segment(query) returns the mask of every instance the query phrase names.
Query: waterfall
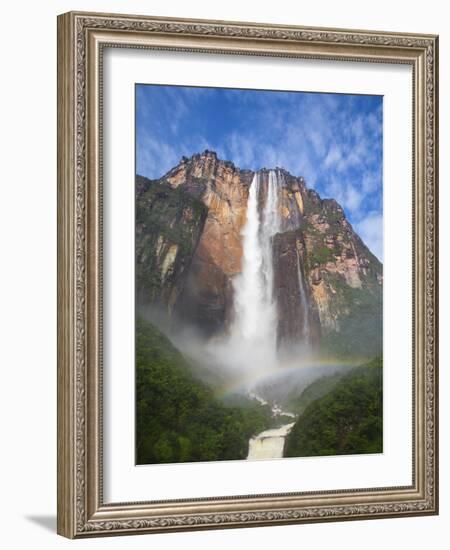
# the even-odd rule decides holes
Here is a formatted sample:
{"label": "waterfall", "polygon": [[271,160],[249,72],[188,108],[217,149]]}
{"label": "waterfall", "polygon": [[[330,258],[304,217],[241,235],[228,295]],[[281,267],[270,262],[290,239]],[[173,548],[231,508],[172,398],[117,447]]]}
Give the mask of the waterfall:
{"label": "waterfall", "polygon": [[309,337],[310,333],[309,326],[309,315],[308,302],[306,296],[304,281],[301,265],[300,255],[298,249],[296,249],[297,259],[297,269],[299,290],[303,323],[302,324],[302,334],[303,340],[307,345],[309,342]]}
{"label": "waterfall", "polygon": [[242,273],[234,279],[234,303],[235,315],[232,327],[232,338],[247,362],[247,368],[265,370],[276,366],[277,356],[277,313],[273,290],[273,258],[272,243],[273,237],[280,229],[279,200],[279,177],[276,171],[270,170],[268,176],[268,180],[264,206],[260,208],[263,193],[262,178],[259,172],[255,173],[250,187],[247,208],[247,218],[242,232],[243,244]]}
{"label": "waterfall", "polygon": [[[277,336],[278,322],[278,314],[274,286],[273,237],[284,230],[281,212],[282,201],[283,173],[277,170],[271,170],[267,172],[255,172],[249,190],[245,223],[242,232],[242,271],[233,279],[234,301],[234,316],[226,342],[227,362],[250,376],[257,373],[261,374],[278,366]],[[308,304],[300,254],[296,249],[300,308],[298,314],[302,321],[298,337],[301,342],[308,343],[310,334]]]}

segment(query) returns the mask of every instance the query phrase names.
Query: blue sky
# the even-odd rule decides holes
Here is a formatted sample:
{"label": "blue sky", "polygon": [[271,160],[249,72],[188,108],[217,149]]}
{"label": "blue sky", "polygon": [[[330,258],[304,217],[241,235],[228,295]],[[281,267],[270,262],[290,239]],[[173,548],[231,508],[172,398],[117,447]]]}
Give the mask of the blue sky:
{"label": "blue sky", "polygon": [[304,177],[308,187],[316,189],[322,198],[334,198],[342,205],[349,220],[378,259],[383,260],[382,239],[382,96],[265,91],[149,85],[136,85],[136,169],[138,174],[151,178],[159,178],[186,156],[208,149],[216,151],[220,158],[233,161],[239,168],[253,169],[283,167],[294,175]]}

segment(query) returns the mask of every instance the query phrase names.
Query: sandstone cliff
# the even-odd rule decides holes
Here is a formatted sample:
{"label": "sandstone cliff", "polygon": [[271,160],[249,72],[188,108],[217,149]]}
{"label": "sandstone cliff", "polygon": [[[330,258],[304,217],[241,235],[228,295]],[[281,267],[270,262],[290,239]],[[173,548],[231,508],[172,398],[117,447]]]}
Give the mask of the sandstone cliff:
{"label": "sandstone cliff", "polygon": [[[205,151],[181,162],[160,179],[151,181],[138,176],[136,184],[137,209],[136,242],[137,302],[141,305],[157,305],[166,310],[169,316],[192,325],[208,337],[226,330],[233,318],[233,277],[241,271],[242,249],[242,230],[245,223],[248,195],[254,172],[237,168],[233,163],[220,160],[214,152]],[[280,232],[273,238],[274,292],[278,308],[278,340],[280,346],[306,339],[309,344],[334,354],[369,356],[379,352],[382,344],[382,265],[356,234],[338,203],[331,199],[322,200],[314,190],[308,189],[303,178],[293,176],[283,169],[277,169],[281,186],[279,206],[281,219]],[[263,190],[268,177],[268,170],[260,170]],[[266,200],[262,192],[260,201]]]}

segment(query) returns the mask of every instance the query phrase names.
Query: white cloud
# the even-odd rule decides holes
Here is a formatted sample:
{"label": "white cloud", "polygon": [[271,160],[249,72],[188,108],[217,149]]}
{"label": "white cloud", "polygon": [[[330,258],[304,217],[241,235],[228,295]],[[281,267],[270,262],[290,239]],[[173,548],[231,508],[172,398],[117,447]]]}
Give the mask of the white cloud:
{"label": "white cloud", "polygon": [[324,156],[327,150],[327,141],[321,132],[314,130],[309,130],[309,137],[315,149],[316,154],[319,156]]}
{"label": "white cloud", "polygon": [[346,194],[345,199],[345,207],[347,208],[352,212],[356,212],[359,208],[362,202],[363,198],[363,194],[355,187],[350,184],[347,184],[345,194]]}
{"label": "white cloud", "polygon": [[255,150],[254,146],[255,140],[248,136],[233,131],[226,139],[226,148],[229,150],[231,158],[225,160],[233,160],[234,163],[241,168],[253,168],[255,161]]}
{"label": "white cloud", "polygon": [[353,136],[356,140],[359,140],[363,138],[364,134],[364,123],[363,118],[362,116],[358,116],[353,122],[350,127],[351,132]]}
{"label": "white cloud", "polygon": [[349,213],[354,214],[358,212],[363,201],[364,195],[357,186],[343,180],[342,181],[337,177],[333,177],[325,187],[325,193],[328,198],[333,198]]}
{"label": "white cloud", "polygon": [[331,167],[341,162],[342,158],[342,153],[340,148],[333,144],[331,148],[329,150],[326,157],[325,156],[324,166],[327,168]]}
{"label": "white cloud", "polygon": [[366,172],[363,176],[361,185],[364,192],[365,193],[369,194],[377,190],[381,185],[381,173],[376,172],[372,171],[370,172]]}
{"label": "white cloud", "polygon": [[375,212],[371,212],[360,221],[354,224],[356,231],[372,253],[381,261],[383,261],[383,218],[382,214]]}
{"label": "white cloud", "polygon": [[138,162],[137,169],[137,174],[153,178],[160,177],[176,164],[181,159],[175,148],[164,142],[154,139],[147,134],[139,139],[139,147],[137,153]]}

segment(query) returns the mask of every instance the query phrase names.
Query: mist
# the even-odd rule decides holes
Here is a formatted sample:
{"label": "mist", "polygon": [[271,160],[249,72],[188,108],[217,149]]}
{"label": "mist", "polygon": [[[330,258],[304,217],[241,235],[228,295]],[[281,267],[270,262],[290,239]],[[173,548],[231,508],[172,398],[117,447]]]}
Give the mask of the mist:
{"label": "mist", "polygon": [[260,172],[255,173],[249,191],[246,219],[242,232],[243,255],[242,260],[242,271],[233,278],[233,318],[220,334],[207,338],[193,326],[182,322],[172,311],[171,316],[155,308],[144,309],[140,312],[161,329],[190,362],[193,373],[216,390],[223,393],[223,388],[230,388],[228,392],[252,394],[270,402],[280,402],[300,393],[316,379],[333,374],[344,367],[338,364],[321,364],[309,341],[310,334],[307,297],[304,286],[300,256],[297,251],[298,273],[303,324],[301,338],[297,342],[280,346],[277,341],[278,316],[274,288],[273,237],[283,229],[280,213],[280,196],[283,183],[283,174],[277,170],[270,170],[264,184]]}

